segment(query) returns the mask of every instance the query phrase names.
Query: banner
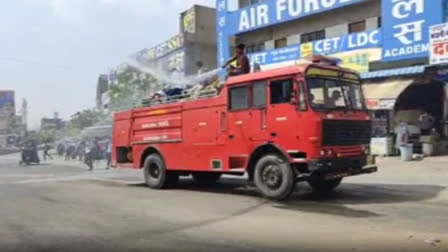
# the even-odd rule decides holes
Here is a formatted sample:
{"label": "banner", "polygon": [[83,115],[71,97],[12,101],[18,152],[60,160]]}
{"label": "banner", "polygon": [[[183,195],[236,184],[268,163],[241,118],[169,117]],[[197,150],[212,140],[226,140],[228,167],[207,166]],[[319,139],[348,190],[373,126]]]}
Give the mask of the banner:
{"label": "banner", "polygon": [[354,70],[360,73],[369,71],[369,66],[370,62],[375,61],[381,60],[382,50],[381,48],[372,48],[368,49],[364,49],[348,52],[344,52],[330,55],[331,57],[335,57],[341,60],[340,66]]}
{"label": "banner", "polygon": [[448,63],[448,23],[437,25],[430,27],[430,57],[429,64],[441,64]]}
{"label": "banner", "polygon": [[[293,45],[282,48],[269,50],[262,52],[250,54],[248,55],[252,64],[256,63],[260,65],[266,65],[284,62],[287,61],[296,60],[314,55],[331,55],[335,53],[359,51],[359,49],[371,48],[375,50],[380,45],[381,37],[380,31],[377,29],[376,29],[363,32],[345,35],[344,36],[304,43],[300,45]],[[381,55],[375,54],[375,59],[380,61]],[[348,63],[353,61],[353,57],[346,58]],[[372,55],[368,53],[363,56],[364,57],[370,58]],[[357,59],[354,61],[358,62],[363,59]]]}
{"label": "banner", "polygon": [[300,47],[300,45],[292,45],[294,46],[290,46],[278,49],[270,50],[263,52],[251,54],[247,55],[249,57],[252,67],[255,63],[261,66],[266,65],[284,62],[287,61],[296,60],[301,58]]}
{"label": "banner", "polygon": [[220,70],[218,74],[220,79],[220,80],[224,80],[226,75],[225,69],[220,68],[230,56],[230,42],[229,44],[230,35],[228,32],[228,27],[227,23],[228,17],[228,4],[227,0],[216,0],[216,9],[217,13],[216,18],[216,27],[217,49],[217,65]]}
{"label": "banner", "polygon": [[145,49],[141,51],[147,54],[143,57],[147,60],[154,60],[154,59],[162,57],[167,54],[180,48],[184,46],[183,36],[180,34],[175,36],[161,44],[155,47],[150,49]]}
{"label": "banner", "polygon": [[334,53],[353,50],[365,48],[378,47],[381,43],[381,33],[379,29],[372,29],[364,32],[349,34],[343,36],[330,38],[311,42],[313,46],[313,54],[324,55],[328,55]]}
{"label": "banner", "polygon": [[183,31],[188,33],[193,34],[196,32],[196,16],[195,9],[194,7],[192,8],[183,14],[182,19]]}
{"label": "banner", "polygon": [[7,90],[5,91],[0,91],[0,115],[5,116],[14,115],[15,113],[15,95],[14,91]]}
{"label": "banner", "polygon": [[237,34],[284,22],[335,9],[361,2],[366,0],[271,0],[267,1],[262,1],[258,4],[252,5],[234,12],[228,14],[227,19],[230,24],[226,26],[227,32],[230,35]]}
{"label": "banner", "polygon": [[429,27],[443,22],[442,0],[382,0],[383,42],[383,61],[392,61],[424,57],[428,57]]}

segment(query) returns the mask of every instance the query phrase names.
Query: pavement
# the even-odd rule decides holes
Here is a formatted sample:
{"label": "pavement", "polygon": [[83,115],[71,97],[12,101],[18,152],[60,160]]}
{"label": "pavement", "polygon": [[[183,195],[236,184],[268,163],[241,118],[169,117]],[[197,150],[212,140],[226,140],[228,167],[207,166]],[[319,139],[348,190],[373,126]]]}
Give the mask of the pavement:
{"label": "pavement", "polygon": [[94,172],[89,172],[86,166],[76,161],[50,160],[34,166],[18,166],[18,155],[0,156],[0,251],[448,251],[448,157],[427,158],[421,161],[402,162],[395,158],[379,159],[380,173],[349,178],[334,192],[325,196],[314,195],[306,184],[300,184],[290,199],[284,202],[271,202],[260,197],[255,188],[248,186],[242,178],[226,177],[215,186],[210,188],[196,187],[189,178],[182,180],[178,188],[164,191],[151,190],[144,186],[141,171],[122,169],[104,170],[104,163],[97,163]]}

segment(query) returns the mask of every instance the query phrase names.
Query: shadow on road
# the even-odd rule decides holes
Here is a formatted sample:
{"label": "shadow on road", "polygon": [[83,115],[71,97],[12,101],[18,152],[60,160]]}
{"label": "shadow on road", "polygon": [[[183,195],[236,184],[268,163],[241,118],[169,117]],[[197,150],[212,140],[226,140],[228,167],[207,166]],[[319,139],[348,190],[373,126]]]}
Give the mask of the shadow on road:
{"label": "shadow on road", "polygon": [[294,195],[295,198],[306,201],[317,202],[339,203],[344,204],[381,204],[407,202],[414,202],[427,200],[438,196],[440,192],[446,189],[446,187],[437,185],[409,184],[381,184],[377,183],[371,184],[362,184],[342,183],[340,187],[333,192],[326,195],[322,195],[310,193]]}
{"label": "shadow on road", "polygon": [[[272,206],[278,208],[308,212],[342,216],[347,217],[356,218],[377,217],[381,215],[374,212],[350,208],[345,205],[349,204],[353,205],[374,204],[391,204],[405,202],[415,202],[427,200],[438,196],[440,192],[446,189],[444,186],[430,185],[406,184],[362,184],[344,183],[333,192],[326,194],[317,194],[312,192],[311,188],[304,183],[300,183],[297,187],[295,191],[288,200],[281,202],[271,202]],[[195,184],[190,180],[182,180],[174,190],[183,190],[223,194],[231,194],[243,196],[260,197],[259,193],[254,186],[247,185],[246,180],[238,178],[225,178],[212,187],[201,187]],[[145,184],[135,184],[131,186],[147,187]]]}

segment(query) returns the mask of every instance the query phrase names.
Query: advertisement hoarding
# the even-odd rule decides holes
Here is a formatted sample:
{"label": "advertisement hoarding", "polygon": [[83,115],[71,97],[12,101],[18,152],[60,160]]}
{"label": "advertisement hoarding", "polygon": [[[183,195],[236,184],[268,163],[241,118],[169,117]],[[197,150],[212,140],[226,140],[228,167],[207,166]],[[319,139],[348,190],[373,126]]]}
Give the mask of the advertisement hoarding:
{"label": "advertisement hoarding", "polygon": [[430,27],[430,57],[429,64],[441,64],[448,63],[448,23],[437,25]]}
{"label": "advertisement hoarding", "polygon": [[261,66],[279,63],[308,57],[312,55],[333,55],[336,53],[341,53],[346,52],[346,54],[339,55],[344,58],[343,62],[346,65],[350,63],[356,63],[358,66],[363,64],[363,68],[358,70],[365,71],[368,62],[381,59],[381,54],[375,53],[374,57],[371,52],[376,52],[379,50],[374,47],[380,47],[381,35],[379,28],[368,31],[350,34],[338,37],[309,42],[299,45],[293,45],[282,48],[274,49],[248,55],[252,65],[256,63]]}
{"label": "advertisement hoarding", "polygon": [[383,61],[394,61],[407,59],[428,57],[429,27],[433,25],[442,23],[443,19],[442,0],[382,0],[382,20],[383,24],[382,28],[383,32]]}
{"label": "advertisement hoarding", "polygon": [[2,116],[9,115],[14,115],[15,113],[15,95],[14,91],[9,90],[1,91],[0,89],[0,115],[4,115]]}
{"label": "advertisement hoarding", "polygon": [[230,12],[226,20],[230,23],[226,27],[229,35],[238,34],[265,27],[297,19],[335,9],[365,1],[366,0],[323,0],[319,1],[301,0],[271,0],[269,1],[262,1],[258,4],[249,6],[233,12]]}

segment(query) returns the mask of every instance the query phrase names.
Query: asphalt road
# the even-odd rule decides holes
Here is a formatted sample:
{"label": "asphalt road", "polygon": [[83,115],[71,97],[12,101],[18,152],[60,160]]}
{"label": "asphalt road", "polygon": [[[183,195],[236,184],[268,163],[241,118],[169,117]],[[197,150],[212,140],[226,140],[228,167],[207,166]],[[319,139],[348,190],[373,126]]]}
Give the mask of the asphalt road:
{"label": "asphalt road", "polygon": [[75,162],[53,161],[37,166],[20,167],[16,155],[0,156],[0,251],[448,251],[448,158],[437,158],[420,162],[402,163],[393,159],[384,160],[380,163],[381,173],[346,179],[339,189],[326,197],[314,195],[306,185],[300,185],[290,200],[281,203],[268,201],[258,196],[255,189],[246,185],[244,180],[237,178],[226,178],[213,188],[198,188],[189,180],[183,180],[177,190],[155,191],[142,186],[141,172],[128,170],[103,170],[100,163],[92,174],[82,165]]}

